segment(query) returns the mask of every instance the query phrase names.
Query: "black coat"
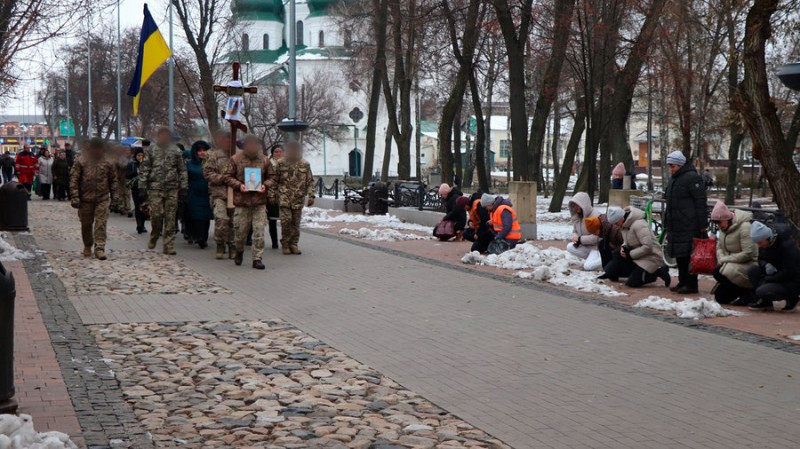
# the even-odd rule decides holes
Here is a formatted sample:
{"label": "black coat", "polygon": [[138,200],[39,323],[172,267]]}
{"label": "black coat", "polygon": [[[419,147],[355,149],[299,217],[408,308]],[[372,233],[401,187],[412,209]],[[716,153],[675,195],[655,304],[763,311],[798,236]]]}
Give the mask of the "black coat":
{"label": "black coat", "polygon": [[778,235],[772,245],[766,248],[759,249],[759,264],[763,270],[766,264],[771,264],[779,271],[772,275],[764,275],[763,282],[772,283],[788,284],[789,287],[800,292],[800,249],[790,235],[784,233]]}
{"label": "black coat", "polygon": [[692,251],[693,239],[700,236],[700,230],[708,227],[707,197],[704,182],[691,163],[687,163],[673,175],[669,182],[666,192],[666,208],[664,212],[664,224],[667,234],[669,245],[667,252],[671,257],[689,257]]}
{"label": "black coat", "polygon": [[464,230],[467,222],[467,212],[462,208],[458,208],[456,204],[457,199],[464,194],[457,188],[453,186],[445,201],[446,214],[443,220],[449,220],[455,222],[455,228],[457,231]]}

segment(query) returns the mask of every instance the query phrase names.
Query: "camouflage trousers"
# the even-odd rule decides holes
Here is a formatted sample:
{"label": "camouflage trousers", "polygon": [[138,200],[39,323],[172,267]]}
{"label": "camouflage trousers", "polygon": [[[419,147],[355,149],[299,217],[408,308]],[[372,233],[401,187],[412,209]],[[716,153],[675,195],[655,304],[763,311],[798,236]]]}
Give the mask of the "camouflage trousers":
{"label": "camouflage trousers", "polygon": [[132,202],[131,191],[127,183],[123,180],[119,185],[119,198],[118,202],[119,206],[118,208],[123,212],[128,213],[134,210],[133,209],[131,203]]}
{"label": "camouflage trousers", "polygon": [[107,237],[107,223],[109,215],[109,201],[105,201],[98,203],[89,203],[81,202],[78,210],[78,214],[81,225],[81,231],[84,247],[89,248],[94,246],[96,250],[104,250]]}
{"label": "camouflage trousers", "polygon": [[297,247],[299,242],[300,232],[300,226],[302,214],[302,208],[296,209],[288,207],[281,207],[280,210],[281,234],[281,245],[285,248]]}
{"label": "camouflage trousers", "polygon": [[211,198],[211,208],[213,209],[214,219],[214,239],[217,245],[228,245],[233,244],[234,239],[232,223],[233,215],[233,210],[227,209],[227,200],[223,198]]}
{"label": "camouflage trousers", "polygon": [[165,250],[174,250],[175,246],[176,222],[176,217],[178,206],[178,190],[172,190],[166,191],[162,190],[148,190],[148,201],[151,211],[151,228],[150,241],[154,243],[157,242],[163,231],[163,244]]}
{"label": "camouflage trousers", "polygon": [[264,231],[267,219],[266,216],[266,209],[262,204],[261,206],[245,207],[236,206],[233,219],[235,231],[235,244],[237,252],[243,252],[248,235],[252,229],[253,234],[252,239],[252,254],[253,260],[262,260],[264,249]]}

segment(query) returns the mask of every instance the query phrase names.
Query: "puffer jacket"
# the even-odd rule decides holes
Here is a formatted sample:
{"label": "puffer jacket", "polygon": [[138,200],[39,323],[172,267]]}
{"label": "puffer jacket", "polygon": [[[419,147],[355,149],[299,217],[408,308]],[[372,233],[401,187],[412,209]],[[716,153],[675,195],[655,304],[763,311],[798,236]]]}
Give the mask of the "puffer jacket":
{"label": "puffer jacket", "polygon": [[765,276],[762,281],[765,283],[778,283],[783,285],[794,294],[800,294],[800,250],[790,234],[788,233],[780,233],[774,237],[774,239],[768,247],[759,249],[759,264],[762,268],[769,264],[773,265],[778,270],[774,274]]}
{"label": "puffer jacket", "polygon": [[172,145],[162,148],[155,144],[144,150],[144,158],[139,170],[140,178],[140,188],[143,187],[147,190],[154,190],[177,191],[178,189],[185,190],[188,188],[188,181],[185,162],[181,151],[176,146]]}
{"label": "puffer jacket", "polygon": [[240,152],[230,159],[229,168],[224,177],[226,184],[233,188],[234,196],[234,205],[238,207],[246,207],[265,206],[267,202],[267,194],[255,191],[241,192],[240,187],[245,184],[245,168],[255,168],[261,170],[261,181],[262,185],[269,185],[273,174],[273,170],[268,158],[264,155],[259,153],[253,158],[248,157],[244,152]]}
{"label": "puffer jacket", "polygon": [[647,222],[644,218],[645,216],[642,210],[630,206],[625,208],[626,214],[626,218],[621,229],[624,241],[623,245],[629,258],[640,267],[649,273],[654,273],[664,264],[663,257],[663,252],[660,246],[657,242]]}
{"label": "puffer jacket", "polygon": [[78,198],[81,203],[100,203],[109,200],[109,195],[112,199],[116,199],[118,195],[118,183],[116,173],[116,167],[105,158],[95,159],[87,155],[81,155],[77,157],[70,174],[70,195],[73,199]]}
{"label": "puffer jacket", "polygon": [[203,174],[209,185],[211,197],[215,199],[223,199],[227,200],[227,189],[228,187],[224,178],[227,171],[228,171],[231,157],[229,151],[222,149],[216,148],[207,152],[207,156],[203,166]]}
{"label": "puffer jacket", "polygon": [[717,255],[717,263],[721,266],[720,273],[737,286],[747,288],[753,287],[748,276],[748,269],[758,263],[758,247],[752,240],[750,236],[752,213],[740,210],[734,210],[734,219],[726,231],[720,230],[716,251]]}
{"label": "puffer jacket", "polygon": [[585,224],[584,218],[599,217],[602,213],[592,207],[591,200],[587,193],[583,192],[579,192],[572,197],[569,203],[579,206],[583,213],[582,217],[570,210],[571,216],[570,220],[573,225],[573,237],[577,237],[583,246],[596,246],[599,238],[587,230]]}
{"label": "puffer jacket", "polygon": [[664,223],[669,243],[668,251],[671,257],[689,257],[692,251],[693,239],[700,236],[700,230],[708,227],[707,195],[704,182],[691,162],[687,162],[670,180],[665,194],[666,200],[666,207],[664,213]]}
{"label": "puffer jacket", "polygon": [[38,178],[40,184],[53,184],[53,169],[52,171],[54,161],[52,157],[47,158],[41,157],[38,162]]}

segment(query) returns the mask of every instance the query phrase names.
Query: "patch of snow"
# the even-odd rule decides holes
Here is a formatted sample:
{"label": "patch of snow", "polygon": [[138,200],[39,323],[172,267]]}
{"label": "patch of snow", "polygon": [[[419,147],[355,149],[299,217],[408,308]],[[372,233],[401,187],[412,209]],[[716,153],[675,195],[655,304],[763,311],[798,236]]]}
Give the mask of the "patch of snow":
{"label": "patch of snow", "polygon": [[375,241],[388,242],[415,240],[426,240],[432,237],[424,236],[417,234],[405,234],[393,229],[375,229],[361,228],[357,230],[347,228],[343,228],[338,232],[343,235],[348,235],[356,238]]}
{"label": "patch of snow", "polygon": [[718,303],[705,298],[693,299],[686,298],[682,301],[674,301],[670,299],[656,296],[651,296],[641,300],[632,307],[639,308],[648,308],[661,311],[674,311],[679,318],[698,320],[705,318],[735,316],[744,316],[744,313],[724,308]]}
{"label": "patch of snow", "polygon": [[800,341],[800,335],[791,335],[786,337],[789,339],[795,341]]}
{"label": "patch of snow", "polygon": [[317,222],[304,222],[306,223],[301,223],[301,227],[309,229],[328,229],[332,226],[326,225],[324,225]]}
{"label": "patch of snow", "polygon": [[595,293],[604,296],[626,296],[626,294],[618,291],[612,287],[596,279],[598,272],[586,272],[581,268],[583,261],[563,250],[555,248],[543,248],[527,242],[499,255],[492,255],[484,256],[477,252],[468,253],[460,259],[462,263],[497,267],[501,269],[518,271],[515,276],[522,279],[532,279],[570,288],[583,292]]}
{"label": "patch of snow", "polygon": [[537,236],[539,240],[562,240],[566,242],[570,240],[572,236],[572,226],[568,223],[537,222]]}
{"label": "patch of snow", "polygon": [[54,449],[77,449],[77,445],[72,442],[67,434],[55,431],[39,433],[35,430],[31,415],[23,414],[17,416],[7,415],[0,415],[0,448]]}
{"label": "patch of snow", "polygon": [[395,216],[391,215],[374,215],[352,214],[345,213],[334,215],[330,215],[327,209],[315,208],[304,208],[301,224],[306,225],[310,223],[357,223],[375,227],[409,231],[431,232],[433,228],[416,224],[404,222]]}
{"label": "patch of snow", "polygon": [[8,235],[3,233],[4,234],[0,234],[0,261],[17,261],[22,260],[31,259],[35,256],[27,251],[20,250],[8,242],[10,239]]}

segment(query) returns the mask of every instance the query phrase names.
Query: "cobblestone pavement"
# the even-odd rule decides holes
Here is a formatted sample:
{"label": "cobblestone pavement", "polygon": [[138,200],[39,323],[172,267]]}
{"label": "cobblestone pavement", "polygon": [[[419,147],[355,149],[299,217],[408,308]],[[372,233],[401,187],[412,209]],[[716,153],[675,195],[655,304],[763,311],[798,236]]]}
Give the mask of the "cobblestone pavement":
{"label": "cobblestone pavement", "polygon": [[139,419],[159,446],[172,443],[189,448],[265,445],[282,447],[367,448],[373,445],[399,444],[404,447],[477,448],[502,448],[506,446],[378,373],[284,322],[239,321],[174,324],[138,323],[91,327],[91,331]]}
{"label": "cobblestone pavement", "polygon": [[[178,245],[178,261],[228,290],[231,294],[195,295],[72,295],[66,303],[84,322],[105,326],[136,322],[137,326],[177,326],[173,322],[283,320],[480,429],[514,447],[624,447],[795,448],[800,430],[792,424],[800,402],[796,354],[682,326],[648,313],[630,313],[620,305],[615,308],[550,289],[356,243],[335,237],[306,234],[301,238],[302,256],[282,256],[268,249],[265,259],[266,273],[212,259],[214,254]],[[79,249],[74,241],[45,241],[44,250],[53,251]],[[146,239],[140,237],[134,242],[115,242],[112,247],[124,251],[143,248]],[[109,404],[125,404],[118,387],[104,385],[114,397],[105,398]],[[118,268],[132,273],[143,268],[134,259]],[[111,221],[120,227],[132,225],[116,216]],[[94,362],[103,357],[95,347],[90,358]],[[81,332],[94,344],[84,326],[72,331]],[[62,359],[57,347],[62,368],[71,362]],[[45,322],[59,321],[45,315]]]}

